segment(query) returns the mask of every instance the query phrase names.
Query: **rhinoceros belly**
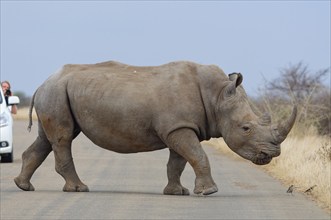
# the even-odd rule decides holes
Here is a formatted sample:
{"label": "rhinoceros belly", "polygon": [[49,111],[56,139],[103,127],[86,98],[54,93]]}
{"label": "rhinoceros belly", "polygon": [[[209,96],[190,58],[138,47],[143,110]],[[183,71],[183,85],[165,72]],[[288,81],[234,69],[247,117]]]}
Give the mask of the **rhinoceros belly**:
{"label": "rhinoceros belly", "polygon": [[93,130],[82,129],[83,133],[94,143],[99,146],[106,149],[120,153],[133,153],[151,151],[167,148],[165,144],[155,136],[146,134],[142,135],[136,135],[130,132],[122,133],[117,130],[113,130],[105,127],[100,129],[105,129],[102,132]]}
{"label": "rhinoceros belly", "polygon": [[110,109],[100,112],[94,109],[94,113],[87,107],[84,109],[74,113],[77,123],[82,131],[92,142],[101,147],[110,150],[121,153],[132,153],[157,150],[166,148],[166,146],[157,135],[151,124],[151,120],[146,115],[132,114],[116,114]]}

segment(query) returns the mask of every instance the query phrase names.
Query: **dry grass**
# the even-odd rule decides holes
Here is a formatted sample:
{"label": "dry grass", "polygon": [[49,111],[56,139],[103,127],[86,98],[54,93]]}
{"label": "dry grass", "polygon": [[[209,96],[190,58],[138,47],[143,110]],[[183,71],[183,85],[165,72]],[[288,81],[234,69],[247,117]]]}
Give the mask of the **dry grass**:
{"label": "dry grass", "polygon": [[[271,163],[260,167],[265,170],[274,177],[282,181],[283,184],[287,186],[293,185],[298,188],[294,191],[302,193],[318,203],[321,207],[326,209],[330,214],[331,210],[331,144],[329,138],[313,135],[300,138],[294,137],[289,137],[281,144],[282,152],[279,157],[273,159]],[[214,139],[209,142],[218,149],[227,155],[237,159],[244,160],[228,148],[222,139]],[[314,185],[318,185],[309,193],[304,193],[304,191]]]}
{"label": "dry grass", "polygon": [[[14,120],[28,120],[29,110],[29,108],[27,107],[23,107],[25,108],[18,108],[17,114],[14,114],[12,115]],[[37,120],[37,116],[34,110],[32,116],[33,120]]]}
{"label": "dry grass", "polygon": [[282,144],[282,154],[280,157],[276,158],[269,164],[264,167],[270,174],[281,180],[286,184],[296,186],[298,191],[303,192],[312,186],[316,185],[316,187],[307,195],[315,200],[324,208],[331,212],[331,156],[331,146],[329,138],[316,136],[305,136],[307,137],[299,138],[295,137],[289,138]]}

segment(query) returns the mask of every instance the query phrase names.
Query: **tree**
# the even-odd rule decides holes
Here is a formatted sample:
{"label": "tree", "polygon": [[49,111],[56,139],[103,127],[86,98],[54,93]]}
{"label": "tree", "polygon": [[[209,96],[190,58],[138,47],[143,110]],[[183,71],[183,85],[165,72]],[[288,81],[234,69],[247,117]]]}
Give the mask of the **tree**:
{"label": "tree", "polygon": [[28,106],[30,105],[31,97],[27,96],[24,92],[20,91],[14,91],[16,92],[12,95],[18,96],[20,98],[20,102],[19,106],[24,107]]}
{"label": "tree", "polygon": [[315,72],[309,71],[309,67],[301,62],[297,64],[289,66],[280,70],[280,77],[272,81],[266,83],[262,99],[265,106],[267,103],[267,109],[272,111],[281,119],[287,115],[284,112],[283,106],[291,100],[296,104],[297,104],[300,110],[297,121],[303,128],[303,130],[308,130],[304,128],[313,126],[317,130],[319,134],[326,135],[326,134],[331,135],[331,111],[330,113],[331,106],[330,85],[325,85],[324,81],[326,77],[330,72],[330,68],[326,68]]}
{"label": "tree", "polygon": [[284,95],[292,94],[292,96],[297,102],[301,102],[314,95],[320,92],[320,90],[325,88],[323,81],[327,75],[330,71],[330,68],[322,69],[314,73],[309,70],[308,65],[304,65],[301,61],[297,65],[290,65],[286,68],[281,69],[280,74],[281,76],[277,79],[268,83],[266,87],[269,92],[275,92]]}

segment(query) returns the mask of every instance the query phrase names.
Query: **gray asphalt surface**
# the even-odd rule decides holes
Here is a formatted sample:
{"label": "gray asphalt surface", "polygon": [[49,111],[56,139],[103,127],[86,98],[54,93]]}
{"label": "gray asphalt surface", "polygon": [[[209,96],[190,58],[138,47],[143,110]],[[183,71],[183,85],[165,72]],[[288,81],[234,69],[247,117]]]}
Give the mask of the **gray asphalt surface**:
{"label": "gray asphalt surface", "polygon": [[89,186],[91,192],[83,193],[70,193],[62,192],[64,181],[60,175],[55,172],[53,152],[51,153],[34,175],[31,182],[37,190],[33,192],[24,192],[17,188],[13,181],[21,169],[21,154],[36,138],[37,124],[35,123],[30,134],[26,131],[27,121],[15,121],[14,127],[15,157],[14,163],[0,164],[1,178],[1,195],[0,219],[330,219],[330,215],[302,195],[296,192],[292,195],[286,193],[287,187],[281,185],[280,182],[270,177],[255,165],[249,162],[233,160],[224,156],[209,146],[204,146],[211,163],[213,177],[220,191],[209,196],[199,196],[193,194],[194,182],[194,172],[189,165],[185,168],[182,179],[183,185],[190,189],[191,196],[168,196],[161,194],[167,182],[166,173],[166,165],[168,158],[168,150],[164,150],[147,153],[130,154],[126,155],[107,151],[96,146],[81,134],[73,143],[73,156],[78,174],[84,183]]}

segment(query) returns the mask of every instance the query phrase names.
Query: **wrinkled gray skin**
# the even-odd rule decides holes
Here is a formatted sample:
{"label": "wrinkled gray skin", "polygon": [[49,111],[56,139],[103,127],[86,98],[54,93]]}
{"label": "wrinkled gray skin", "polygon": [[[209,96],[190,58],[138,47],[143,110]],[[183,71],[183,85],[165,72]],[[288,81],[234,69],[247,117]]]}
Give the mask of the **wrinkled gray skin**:
{"label": "wrinkled gray skin", "polygon": [[30,110],[30,128],[31,126],[31,112],[34,104],[38,119],[38,136],[34,143],[23,153],[22,158],[23,163],[21,173],[15,178],[15,182],[19,188],[29,191],[35,190],[30,181],[33,174],[50,152],[54,151],[56,170],[65,180],[64,191],[88,191],[88,187],[82,183],[76,172],[72,157],[71,143],[81,131],[95,144],[106,149],[121,153],[131,153],[151,151],[167,148],[171,151],[167,167],[168,184],[164,190],[164,194],[181,195],[189,195],[189,190],[181,185],[180,177],[187,162],[193,167],[196,176],[194,193],[207,195],[218,191],[217,187],[212,178],[208,159],[200,144],[201,141],[216,137],[222,137],[231,149],[241,156],[259,165],[267,164],[280,154],[280,145],[292,127],[296,117],[296,106],[287,121],[279,125],[272,125],[268,115],[260,117],[254,114],[250,107],[244,90],[240,85],[242,81],[242,75],[236,73],[226,76],[222,70],[216,66],[210,65],[201,65],[189,62],[174,62],[160,66],[150,67],[141,67],[131,66],[115,62],[106,62],[92,65],[66,65],[40,86],[33,97]]}

